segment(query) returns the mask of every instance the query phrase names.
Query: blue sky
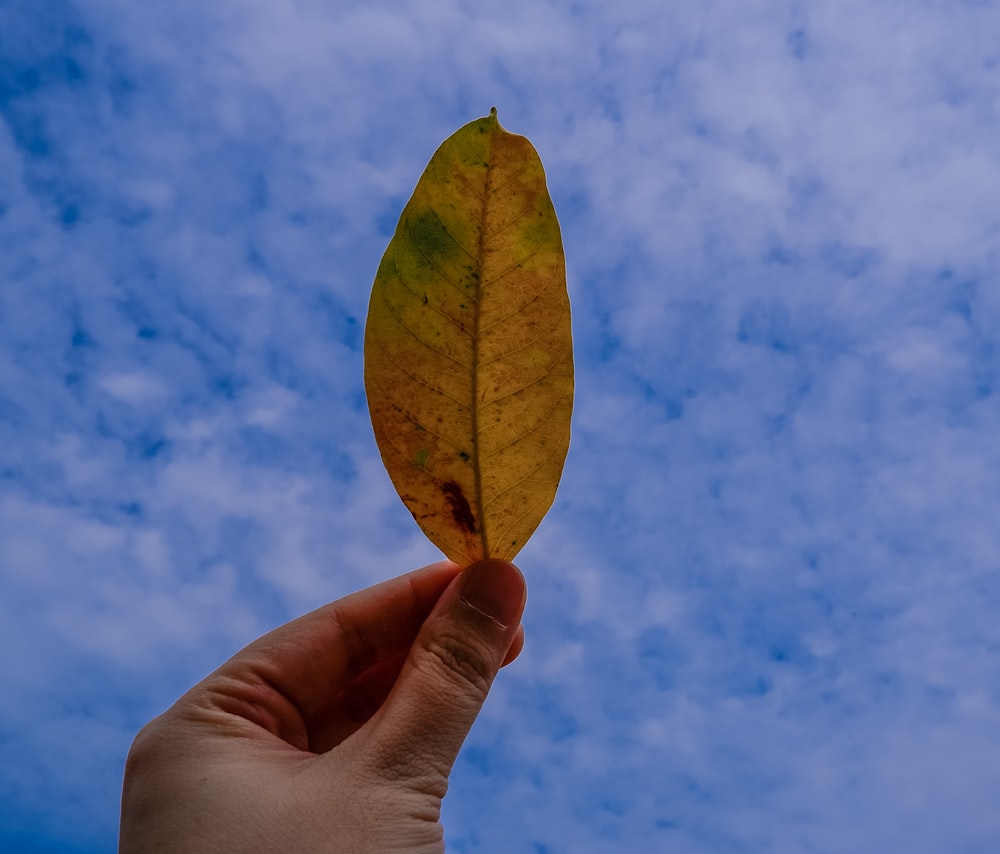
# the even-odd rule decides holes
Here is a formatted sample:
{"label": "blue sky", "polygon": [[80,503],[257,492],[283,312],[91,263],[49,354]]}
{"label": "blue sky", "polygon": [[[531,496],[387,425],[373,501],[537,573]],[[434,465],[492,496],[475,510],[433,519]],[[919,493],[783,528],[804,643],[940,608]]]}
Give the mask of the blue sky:
{"label": "blue sky", "polygon": [[398,3],[3,0],[0,4],[0,641],[0,850],[81,854],[114,849],[122,761],[137,728],[254,636],[319,604],[438,558],[395,495],[374,445],[363,395],[361,344],[370,283],[401,208],[436,145],[495,104],[505,128],[529,136],[542,156],[563,228],[574,313],[578,390],[572,447],[556,504],[518,560],[529,581],[525,652],[501,677],[457,765],[444,813],[452,852],[995,852],[1000,846],[1000,389],[1000,99],[1000,9],[995,2],[620,2]]}

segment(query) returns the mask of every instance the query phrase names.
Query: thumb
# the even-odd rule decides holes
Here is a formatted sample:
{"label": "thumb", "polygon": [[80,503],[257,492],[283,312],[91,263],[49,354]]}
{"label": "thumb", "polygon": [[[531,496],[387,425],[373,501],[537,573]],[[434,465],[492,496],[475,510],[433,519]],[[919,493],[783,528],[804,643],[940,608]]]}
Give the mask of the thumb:
{"label": "thumb", "polygon": [[472,564],[452,581],[422,626],[392,690],[370,728],[370,757],[379,767],[373,769],[385,777],[415,784],[431,783],[443,786],[461,747],[518,632],[526,596],[525,580],[516,566],[503,560],[488,559]]}

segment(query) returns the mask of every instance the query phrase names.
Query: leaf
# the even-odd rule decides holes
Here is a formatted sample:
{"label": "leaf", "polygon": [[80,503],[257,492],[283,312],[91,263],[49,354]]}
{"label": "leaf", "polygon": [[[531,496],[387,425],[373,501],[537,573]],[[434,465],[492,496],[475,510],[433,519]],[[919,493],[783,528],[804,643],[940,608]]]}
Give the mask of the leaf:
{"label": "leaf", "polygon": [[454,561],[465,566],[483,557],[513,558],[538,525],[554,499],[569,443],[573,392],[572,339],[562,240],[540,160],[530,141],[501,128],[494,108],[490,115],[465,125],[438,147],[403,211],[376,275],[365,334],[365,384],[374,431],[383,460],[398,493],[430,540]]}

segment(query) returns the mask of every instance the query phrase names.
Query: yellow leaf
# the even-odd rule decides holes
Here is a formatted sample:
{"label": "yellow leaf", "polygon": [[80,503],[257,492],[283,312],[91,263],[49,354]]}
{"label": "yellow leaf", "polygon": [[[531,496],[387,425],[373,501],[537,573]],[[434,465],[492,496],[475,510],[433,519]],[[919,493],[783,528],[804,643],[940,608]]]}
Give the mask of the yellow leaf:
{"label": "yellow leaf", "polygon": [[501,128],[494,109],[490,115],[467,124],[446,140],[434,154],[403,212],[376,274],[365,335],[365,383],[374,432],[384,462],[398,493],[430,540],[455,562],[465,565],[484,557],[514,558],[553,502],[569,443],[573,392],[572,339],[562,240],[540,160],[530,141]]}

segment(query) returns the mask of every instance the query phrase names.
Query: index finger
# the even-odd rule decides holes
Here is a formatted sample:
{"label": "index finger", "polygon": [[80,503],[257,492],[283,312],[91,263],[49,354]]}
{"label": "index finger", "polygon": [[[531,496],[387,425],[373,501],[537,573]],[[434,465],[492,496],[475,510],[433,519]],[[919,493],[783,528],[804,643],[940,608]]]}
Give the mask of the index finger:
{"label": "index finger", "polygon": [[317,609],[266,634],[235,655],[194,690],[205,689],[237,700],[236,694],[250,690],[253,696],[240,698],[256,704],[276,695],[293,705],[305,721],[330,705],[331,699],[366,670],[409,647],[443,591],[462,569],[451,561],[441,561],[357,592]]}

